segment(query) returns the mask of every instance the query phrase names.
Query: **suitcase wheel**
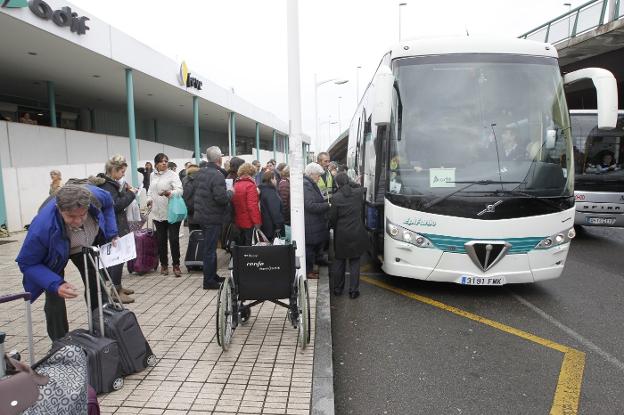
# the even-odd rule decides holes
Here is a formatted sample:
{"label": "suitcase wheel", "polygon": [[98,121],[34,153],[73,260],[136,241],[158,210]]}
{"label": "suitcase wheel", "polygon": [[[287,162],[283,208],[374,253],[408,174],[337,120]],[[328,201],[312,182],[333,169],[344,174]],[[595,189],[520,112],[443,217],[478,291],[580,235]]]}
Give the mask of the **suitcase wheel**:
{"label": "suitcase wheel", "polygon": [[152,354],[153,355],[149,355],[146,359],[146,366],[148,366],[152,367],[156,365],[157,361],[157,360],[156,356]]}
{"label": "suitcase wheel", "polygon": [[115,379],[112,386],[113,386],[113,390],[118,391],[116,390],[120,390],[123,387],[124,383],[124,379],[122,378],[119,378]]}

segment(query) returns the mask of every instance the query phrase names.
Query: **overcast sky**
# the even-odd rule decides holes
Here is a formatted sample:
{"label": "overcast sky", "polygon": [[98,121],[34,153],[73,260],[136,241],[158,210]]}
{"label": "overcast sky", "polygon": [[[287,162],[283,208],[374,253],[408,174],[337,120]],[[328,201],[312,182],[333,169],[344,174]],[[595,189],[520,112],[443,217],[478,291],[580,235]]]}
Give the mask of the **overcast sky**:
{"label": "overcast sky", "polygon": [[[160,52],[180,61],[185,59],[190,70],[226,88],[234,88],[235,93],[255,105],[275,114],[288,122],[286,15],[286,0],[188,0],[184,1],[158,0],[71,0],[73,4],[125,32]],[[314,137],[314,75],[321,81],[332,78],[349,79],[344,85],[325,84],[319,88],[319,135],[326,145],[330,128],[332,140],[339,134],[338,118],[343,130],[347,128],[356,106],[357,67],[361,65],[359,89],[362,93],[383,55],[398,38],[399,0],[299,0],[300,24],[300,48],[303,126],[304,132]],[[516,37],[567,11],[566,0],[447,0],[443,1],[403,0],[408,5],[401,7],[402,38],[455,34],[464,36],[467,30],[471,35],[484,34],[506,37]],[[569,0],[573,9],[586,1]]]}

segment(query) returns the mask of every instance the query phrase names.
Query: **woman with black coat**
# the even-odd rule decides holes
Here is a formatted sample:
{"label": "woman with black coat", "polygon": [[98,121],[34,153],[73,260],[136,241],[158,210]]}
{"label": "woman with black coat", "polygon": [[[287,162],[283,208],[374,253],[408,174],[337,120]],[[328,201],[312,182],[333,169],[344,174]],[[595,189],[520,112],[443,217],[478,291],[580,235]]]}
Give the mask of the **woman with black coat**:
{"label": "woman with black coat", "polygon": [[329,235],[326,216],[329,210],[329,205],[322,195],[317,183],[324,171],[322,167],[316,163],[309,163],[305,169],[305,176],[303,177],[304,197],[305,237],[306,251],[306,271],[308,279],[318,279],[318,274],[313,269],[315,259],[322,249],[328,239]]}
{"label": "woman with black coat", "polygon": [[[127,218],[126,209],[135,199],[138,189],[133,188],[126,183],[123,187],[119,181],[124,177],[127,167],[127,162],[123,156],[117,155],[107,161],[105,167],[106,173],[98,176],[99,182],[97,186],[109,192],[114,202],[114,209],[116,218],[119,238],[131,232],[130,231]],[[130,289],[123,288],[121,282],[123,271],[123,264],[119,264],[109,268],[109,272],[114,285],[118,292],[123,303],[133,303],[135,300],[128,295],[135,293]],[[116,297],[112,296],[113,300]]]}
{"label": "woman with black coat", "polygon": [[262,182],[259,186],[260,194],[260,206],[262,221],[261,230],[269,239],[272,242],[279,232],[283,232],[284,228],[284,218],[282,212],[283,206],[276,187],[276,178],[273,172],[268,171],[263,174]]}
{"label": "woman with black coat", "polygon": [[363,213],[365,189],[350,181],[348,176],[345,172],[336,174],[334,181],[339,189],[332,195],[329,217],[330,226],[334,229],[334,243],[335,257],[331,269],[331,276],[334,282],[334,295],[341,295],[344,289],[346,261],[349,260],[350,274],[349,295],[353,300],[359,296],[359,281],[360,257],[369,249],[369,237],[364,224]]}

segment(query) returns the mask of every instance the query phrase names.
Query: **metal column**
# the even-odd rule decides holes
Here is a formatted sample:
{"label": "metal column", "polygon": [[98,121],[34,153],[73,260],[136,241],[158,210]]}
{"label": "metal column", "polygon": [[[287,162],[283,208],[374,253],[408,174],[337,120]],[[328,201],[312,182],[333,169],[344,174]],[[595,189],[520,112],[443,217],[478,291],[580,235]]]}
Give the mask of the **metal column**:
{"label": "metal column", "polygon": [[232,112],[230,117],[231,125],[230,129],[231,135],[231,151],[230,155],[232,156],[236,156],[236,113]]}
{"label": "metal column", "polygon": [[259,124],[260,123],[256,122],[256,158],[259,162],[260,160],[260,129]]}
{"label": "metal column", "polygon": [[276,160],[276,132],[277,131],[273,130],[273,160]]}
{"label": "metal column", "polygon": [[54,82],[48,80],[47,85],[48,97],[51,127],[57,128],[56,110],[55,101],[55,93]]}
{"label": "metal column", "polygon": [[200,142],[199,119],[199,104],[197,96],[193,96],[193,109],[194,131],[194,139],[195,161],[198,166],[200,162]]}
{"label": "metal column", "polygon": [[289,160],[289,137],[287,134],[284,138],[284,140],[286,160],[285,162],[288,164]]}
{"label": "metal column", "polygon": [[[0,228],[2,225],[6,225],[8,230],[7,218],[7,214],[5,202],[5,195],[3,181],[2,166],[1,157],[0,160]],[[5,121],[5,128],[9,128],[7,127]]]}
{"label": "metal column", "polygon": [[129,130],[130,152],[130,163],[132,186],[138,188],[139,184],[137,166],[138,168],[137,153],[136,129],[135,120],[134,104],[133,85],[133,74],[132,69],[128,68],[126,70],[126,84],[127,104],[128,126]]}

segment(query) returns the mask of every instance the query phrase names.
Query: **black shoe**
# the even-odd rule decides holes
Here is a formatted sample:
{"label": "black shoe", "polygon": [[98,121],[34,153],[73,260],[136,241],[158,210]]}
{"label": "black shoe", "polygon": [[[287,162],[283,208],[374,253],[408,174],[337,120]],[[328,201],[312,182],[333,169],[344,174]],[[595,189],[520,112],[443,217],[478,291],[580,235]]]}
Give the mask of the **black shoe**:
{"label": "black shoe", "polygon": [[337,296],[341,296],[343,294],[343,290],[335,289],[334,291],[334,295]]}
{"label": "black shoe", "polygon": [[351,299],[355,299],[359,297],[360,293],[359,291],[354,291],[349,293],[349,296]]}
{"label": "black shoe", "polygon": [[220,287],[220,283],[215,281],[216,282],[212,282],[204,283],[203,285],[203,289],[206,290],[217,289]]}
{"label": "black shoe", "polygon": [[221,277],[217,275],[216,277],[216,281],[220,283],[221,283],[225,281],[225,278],[223,277]]}

